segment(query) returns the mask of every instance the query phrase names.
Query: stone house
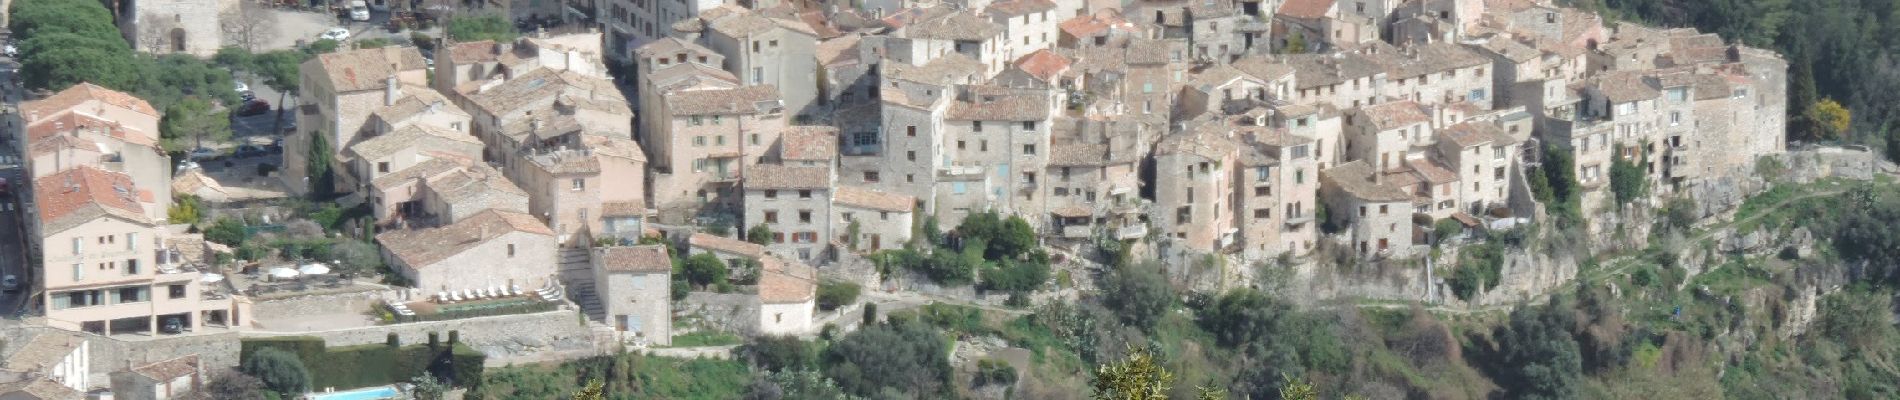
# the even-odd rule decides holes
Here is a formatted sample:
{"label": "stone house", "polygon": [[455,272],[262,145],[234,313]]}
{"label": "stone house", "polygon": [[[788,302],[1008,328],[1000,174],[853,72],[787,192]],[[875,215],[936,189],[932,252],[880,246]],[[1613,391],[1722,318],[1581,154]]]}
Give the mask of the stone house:
{"label": "stone house", "polygon": [[[774,87],[785,110],[794,115],[805,115],[814,111],[810,107],[818,97],[818,71],[815,53],[818,37],[812,27],[801,20],[750,10],[734,5],[726,5],[701,12],[697,20],[700,27],[684,30],[693,34],[707,47],[725,56],[723,68],[735,75],[743,85]],[[680,31],[681,25],[693,25],[688,23],[674,26],[675,31]]]}
{"label": "stone house", "polygon": [[838,129],[830,126],[790,126],[782,132],[774,162],[781,165],[799,167],[835,167],[838,145]]}
{"label": "stone house", "polygon": [[595,248],[591,254],[595,286],[611,327],[621,335],[621,340],[643,342],[650,345],[665,346],[671,344],[672,327],[671,290],[673,264],[665,245],[628,246]]}
{"label": "stone house", "polygon": [[0,397],[9,400],[79,400],[87,398],[85,393],[46,379],[33,379],[25,381],[4,384],[0,384]]}
{"label": "stone house", "polygon": [[[1066,238],[1088,238],[1098,226],[1115,237],[1125,239],[1141,237],[1146,231],[1139,192],[1141,185],[1138,169],[1142,154],[1141,144],[1133,136],[1104,130],[1100,135],[1069,139],[1052,144],[1049,163],[1044,174],[1048,176],[1048,207],[1054,223],[1051,229]],[[1116,124],[1105,129],[1128,127],[1134,124]]]}
{"label": "stone house", "polygon": [[1098,10],[1072,17],[1057,24],[1058,36],[1056,47],[1073,49],[1082,47],[1107,46],[1114,42],[1124,42],[1135,37],[1142,37],[1145,33],[1123,17],[1120,10],[1111,8]]}
{"label": "stone house", "polygon": [[1242,151],[1249,156],[1241,158],[1238,181],[1234,184],[1239,210],[1235,219],[1240,229],[1243,255],[1249,259],[1265,259],[1284,254],[1302,257],[1313,248],[1319,229],[1314,220],[1319,204],[1316,198],[1319,186],[1317,161],[1312,148],[1313,138],[1291,134],[1284,128],[1242,125],[1232,128],[1241,145],[1252,149]]}
{"label": "stone house", "polygon": [[988,77],[1004,69],[1007,63],[1014,60],[1009,52],[1017,49],[1006,35],[1007,29],[985,17],[969,11],[956,11],[904,26],[896,35],[910,40],[913,57],[904,62],[914,65],[922,65],[951,53],[957,53],[976,61],[981,67],[981,77]]}
{"label": "stone house", "polygon": [[563,134],[579,129],[596,135],[631,139],[633,110],[610,80],[563,70],[539,69],[466,95],[463,106],[474,118],[474,134],[487,144],[486,160],[502,162],[509,171],[522,162],[520,155],[522,151],[541,145],[538,141],[552,135]]}
{"label": "stone house", "polygon": [[735,218],[743,197],[736,185],[744,173],[755,166],[777,146],[781,132],[786,129],[788,118],[778,100],[778,90],[770,86],[745,86],[740,88],[675,91],[656,107],[644,109],[660,129],[643,131],[641,138],[649,152],[652,203],[662,219],[671,223],[687,223],[691,219],[701,217]]}
{"label": "stone house", "polygon": [[399,173],[429,160],[446,157],[474,160],[481,160],[482,143],[473,136],[434,125],[420,124],[409,126],[363,140],[349,146],[345,152],[351,156],[350,171],[361,183],[358,190],[372,189],[374,182],[387,175]]}
{"label": "stone house", "polygon": [[1557,61],[1554,55],[1545,53],[1529,45],[1504,36],[1493,36],[1486,38],[1476,39],[1466,44],[1469,49],[1491,60],[1491,85],[1495,93],[1492,93],[1494,107],[1503,108],[1507,106],[1533,104],[1527,99],[1518,99],[1522,86],[1527,86],[1534,92],[1539,89],[1535,83],[1555,78],[1555,74],[1547,66],[1548,62]]}
{"label": "stone house", "polygon": [[644,212],[618,213],[610,217],[605,209],[612,205],[639,210],[644,210],[646,160],[642,150],[633,141],[590,132],[570,131],[559,136],[544,139],[539,146],[524,150],[511,172],[511,178],[529,192],[529,212],[539,216],[559,234],[561,243],[571,243],[571,239],[583,234],[588,239],[614,225],[619,232],[629,223],[637,225],[644,219]]}
{"label": "stone house", "polygon": [[[1368,15],[1359,8],[1344,9],[1338,0],[1286,0],[1273,15],[1272,36],[1277,41],[1272,48],[1281,49],[1297,42],[1304,43],[1306,52],[1323,52],[1338,48],[1355,48],[1362,44],[1381,40],[1380,20]],[[1366,4],[1358,1],[1354,6]]]}
{"label": "stone house", "polygon": [[35,180],[34,194],[38,217],[29,221],[29,237],[35,238],[43,256],[44,274],[39,274],[40,287],[44,288],[47,325],[62,329],[110,335],[114,332],[140,331],[155,335],[162,324],[175,321],[187,329],[198,329],[208,325],[245,326],[239,307],[249,302],[241,296],[219,299],[202,298],[198,271],[180,268],[160,256],[163,229],[150,215],[158,208],[150,193],[135,186],[127,175],[86,167],[79,167]]}
{"label": "stone house", "polygon": [[[682,2],[661,2],[626,0],[610,0],[599,3],[603,17],[598,19],[605,29],[605,46],[604,53],[608,61],[621,64],[645,64],[637,61],[641,57],[635,54],[634,50],[648,44],[695,33],[700,26],[696,22],[698,16],[725,3],[711,0],[694,0]],[[684,23],[689,27],[687,31],[675,31],[675,25]]]}
{"label": "stone house", "polygon": [[1208,121],[1203,128],[1166,136],[1157,144],[1154,156],[1156,175],[1171,177],[1154,182],[1155,207],[1150,218],[1158,229],[1190,251],[1217,253],[1239,241],[1238,227],[1235,223],[1234,186],[1240,165],[1241,147],[1216,123]]}
{"label": "stone house", "polygon": [[1455,103],[1469,103],[1480,109],[1492,109],[1494,82],[1490,76],[1491,60],[1457,44],[1440,42],[1392,49],[1376,53],[1372,59],[1382,64],[1386,70],[1386,81],[1382,86],[1385,98],[1399,100],[1409,100],[1426,105],[1445,105]]}
{"label": "stone house", "polygon": [[[1065,88],[1074,86],[1072,82],[1064,81],[1071,63],[1069,59],[1053,51],[1046,49],[1040,49],[1018,58],[1011,66],[993,77],[993,82],[1000,86],[1019,88]],[[1067,103],[1066,91],[1064,91],[1059,102]]]}
{"label": "stone house", "polygon": [[526,35],[511,42],[495,42],[490,40],[456,43],[442,42],[445,56],[438,60],[437,71],[429,85],[444,94],[464,95],[481,91],[482,88],[544,69],[569,72],[599,78],[610,78],[602,61],[602,34],[596,30],[561,34],[551,34],[541,31]]}
{"label": "stone house", "polygon": [[504,177],[502,173],[484,164],[473,164],[421,180],[414,203],[419,205],[418,216],[412,220],[428,225],[439,225],[452,224],[490,210],[525,213],[531,210],[531,196]]}
{"label": "stone house", "polygon": [[1458,203],[1455,208],[1459,212],[1474,216],[1483,216],[1492,208],[1506,207],[1509,198],[1510,170],[1517,167],[1521,141],[1507,133],[1500,124],[1486,121],[1470,121],[1449,126],[1439,131],[1436,146],[1436,154],[1449,170],[1457,172],[1459,185],[1455,190]]}
{"label": "stone house", "polygon": [[84,391],[92,388],[90,343],[84,338],[76,334],[58,331],[48,331],[36,335],[26,342],[14,345],[0,368],[4,372],[38,378],[32,380],[49,383],[71,391]]}
{"label": "stone house", "polygon": [[374,111],[371,116],[369,135],[383,135],[411,125],[428,125],[447,130],[465,136],[471,136],[473,127],[472,116],[436,91],[416,86],[407,86],[394,102]]}
{"label": "stone house", "polygon": [[[25,130],[25,164],[31,178],[39,178],[80,166],[87,166],[126,174],[131,177],[135,185],[153,191],[154,200],[162,205],[169,205],[171,193],[172,164],[170,155],[142,133],[133,131],[129,126],[97,117],[76,109],[71,109],[30,123]],[[163,214],[154,214],[155,219]]]}
{"label": "stone house", "polygon": [[376,240],[383,248],[383,257],[390,267],[413,283],[414,287],[424,292],[435,292],[519,287],[530,290],[549,284],[557,277],[555,264],[557,248],[554,232],[539,220],[529,215],[510,211],[488,210],[471,217],[441,227],[387,231],[377,235]]}
{"label": "stone house", "polygon": [[110,374],[112,391],[115,399],[138,400],[161,400],[185,397],[200,390],[207,378],[197,353],[138,366]]}
{"label": "stone house", "polygon": [[766,246],[769,251],[782,257],[808,262],[823,258],[835,231],[831,202],[833,179],[830,167],[793,167],[763,164],[749,167],[743,182],[745,211],[744,230],[763,225],[772,231],[773,240]]}
{"label": "stone house", "polygon": [[1343,126],[1347,152],[1346,160],[1364,160],[1369,168],[1379,172],[1401,168],[1405,159],[1423,157],[1423,150],[1430,145],[1434,137],[1432,120],[1425,109],[1417,103],[1408,100],[1373,105],[1349,111]]}
{"label": "stone house", "polygon": [[[989,196],[974,211],[991,210],[1022,215],[1037,227],[1048,209],[1042,191],[1047,178],[1043,174],[1047,166],[1054,112],[1059,108],[1051,91],[971,85],[957,87],[949,108],[944,114],[941,126],[943,159],[939,165],[981,169],[991,191],[979,194]],[[935,213],[940,223],[950,227],[959,224],[967,214],[946,211],[939,206]],[[915,158],[907,151],[905,160],[914,162]],[[938,192],[940,200],[946,193]]]}
{"label": "stone house", "polygon": [[1386,92],[1383,88],[1388,82],[1386,70],[1368,56],[1354,53],[1337,53],[1332,55],[1318,54],[1299,54],[1282,56],[1285,63],[1293,67],[1295,74],[1294,95],[1284,99],[1296,104],[1307,105],[1325,104],[1340,109],[1349,109],[1384,102]]}
{"label": "stone house", "polygon": [[20,111],[29,127],[46,118],[54,118],[65,112],[74,112],[125,127],[124,134],[140,134],[144,140],[133,141],[157,143],[159,136],[159,124],[162,114],[148,102],[133,95],[89,83],[82,82],[43,99],[26,102],[20,106]]}
{"label": "stone house", "polygon": [[762,276],[759,281],[757,326],[753,333],[757,335],[804,335],[812,332],[816,308],[815,300],[817,277],[815,269],[802,263],[773,256],[763,258]]}
{"label": "stone house", "polygon": [[[1059,10],[1055,2],[1048,0],[1008,0],[989,4],[983,8],[981,14],[994,24],[1003,28],[999,44],[1002,48],[1000,54],[1006,60],[1015,60],[1038,50],[1055,47],[1060,38],[1057,28],[1058,22],[1074,15],[1075,9]],[[997,68],[991,72],[1000,72],[1003,68]]]}
{"label": "stone house", "polygon": [[[842,233],[840,242],[846,243],[852,251],[869,252],[901,248],[912,239],[913,225],[913,212],[918,206],[916,199],[905,195],[881,192],[848,185],[841,185],[834,188],[832,209],[835,216],[833,226],[840,227],[836,232]],[[857,236],[849,237],[854,230]]]}
{"label": "stone house", "polygon": [[[426,65],[423,58],[413,47],[390,47],[323,54],[300,65],[300,87],[298,103],[296,131],[284,138],[283,183],[293,193],[307,193],[315,188],[317,177],[309,177],[308,158],[315,141],[321,140],[324,147],[338,153],[332,170],[341,171],[350,163],[342,151],[361,136],[374,110],[396,103],[405,92],[402,88],[408,84],[426,88]],[[354,186],[337,186],[338,190],[350,190]]]}
{"label": "stone house", "polygon": [[1413,196],[1402,189],[1380,181],[1381,177],[1362,159],[1341,164],[1321,172],[1320,198],[1327,206],[1330,223],[1347,229],[1348,246],[1359,256],[1368,258],[1404,257],[1410,254],[1414,236],[1412,217]]}

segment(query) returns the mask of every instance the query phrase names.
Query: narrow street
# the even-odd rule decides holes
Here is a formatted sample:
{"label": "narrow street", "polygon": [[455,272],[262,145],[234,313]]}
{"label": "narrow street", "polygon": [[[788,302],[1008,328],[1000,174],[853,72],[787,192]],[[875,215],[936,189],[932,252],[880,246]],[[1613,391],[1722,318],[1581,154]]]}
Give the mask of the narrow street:
{"label": "narrow street", "polygon": [[0,139],[0,177],[6,180],[4,191],[0,191],[0,276],[13,276],[21,284],[18,290],[0,293],[0,317],[4,317],[3,323],[15,323],[23,313],[36,279],[29,272],[25,240],[24,209],[31,197],[31,186],[24,170],[21,146],[23,121],[17,111],[24,92],[15,84],[18,64],[12,58],[0,57],[0,95],[4,99],[5,116],[0,116],[0,125],[5,127]]}

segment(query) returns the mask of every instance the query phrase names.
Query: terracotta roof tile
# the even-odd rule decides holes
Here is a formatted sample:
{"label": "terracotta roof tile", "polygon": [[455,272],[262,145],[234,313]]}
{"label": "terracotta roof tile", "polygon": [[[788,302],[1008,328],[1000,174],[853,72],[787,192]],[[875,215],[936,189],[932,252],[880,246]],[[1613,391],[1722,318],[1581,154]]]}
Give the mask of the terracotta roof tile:
{"label": "terracotta roof tile", "polygon": [[97,101],[157,118],[163,116],[150,103],[133,95],[86,82],[82,82],[41,100],[28,102],[21,107],[23,114],[30,116],[36,113],[41,116],[49,116],[59,112],[69,110],[87,101]]}
{"label": "terracotta roof tile", "polygon": [[624,201],[620,202],[602,202],[602,217],[636,217],[645,215],[646,209],[642,203],[637,201]]}
{"label": "terracotta roof tile", "polygon": [[0,384],[0,397],[13,398],[14,395],[26,395],[33,399],[44,400],[81,400],[86,398],[85,394],[48,379],[41,378],[28,381],[5,384]]}
{"label": "terracotta roof tile", "polygon": [[102,118],[75,110],[67,110],[49,115],[41,114],[38,120],[30,121],[27,130],[29,143],[57,134],[66,134],[78,131],[97,133],[120,140],[126,143],[154,148],[153,135],[115,121]]}
{"label": "terracotta roof tile", "polygon": [[775,256],[769,256],[762,259],[764,273],[760,276],[759,287],[759,297],[761,302],[769,304],[777,304],[800,303],[815,299],[816,281],[815,271],[810,267],[791,260],[785,260]]}
{"label": "terracotta roof tile", "polygon": [[781,133],[781,158],[787,160],[828,161],[834,158],[837,154],[837,128],[828,126],[791,126],[784,129]]}
{"label": "terracotta roof tile", "polygon": [[1389,202],[1410,201],[1413,196],[1405,191],[1387,184],[1375,183],[1373,176],[1374,170],[1362,160],[1357,160],[1341,164],[1332,168],[1322,171],[1322,179],[1327,183],[1340,188],[1347,194],[1361,200],[1377,202]]}
{"label": "terracotta roof tile", "polygon": [[1009,1],[995,2],[984,8],[983,13],[990,16],[1008,18],[1052,10],[1056,8],[1056,4],[1048,0],[1007,0]]}
{"label": "terracotta roof tile", "polygon": [[1282,15],[1290,17],[1308,19],[1316,19],[1326,17],[1329,11],[1335,3],[1335,0],[1289,0],[1281,5],[1276,15]]}
{"label": "terracotta roof tile", "polygon": [[965,86],[969,91],[967,95],[961,96],[952,104],[945,117],[946,120],[972,121],[1038,121],[1050,118],[1050,100],[1046,92],[1030,92],[990,86],[972,86]]}
{"label": "terracotta roof tile", "polygon": [[34,336],[26,342],[11,346],[17,349],[6,357],[4,368],[9,371],[39,373],[46,373],[45,369],[55,366],[84,343],[84,339],[74,334],[56,331],[48,331]]}
{"label": "terracotta roof tile", "polygon": [[545,236],[551,241],[554,233],[540,221],[531,216],[519,212],[487,210],[446,226],[420,229],[390,231],[377,235],[377,241],[391,254],[412,268],[423,268],[481,245],[508,233],[521,232]]}
{"label": "terracotta roof tile", "polygon": [[912,212],[916,203],[915,198],[911,196],[884,192],[852,186],[840,186],[835,189],[834,200],[837,205],[852,207],[894,212]]}
{"label": "terracotta roof tile", "polygon": [[1016,60],[1014,66],[1045,82],[1053,82],[1062,72],[1066,71],[1071,63],[1069,59],[1058,54],[1048,49],[1040,49]]}
{"label": "terracotta roof tile", "polygon": [[128,175],[101,170],[90,166],[81,166],[36,179],[34,193],[39,209],[42,231],[48,235],[66,230],[105,215],[113,215],[143,224],[153,223],[144,215],[144,209],[137,199],[137,189]]}
{"label": "terracotta roof tile", "polygon": [[667,245],[659,244],[652,245],[607,247],[595,249],[595,261],[598,267],[611,272],[657,273],[670,273],[672,269],[672,261],[668,254]]}
{"label": "terracotta roof tile", "polygon": [[668,103],[669,109],[674,116],[703,115],[750,115],[759,113],[759,103],[779,100],[779,93],[774,85],[755,85],[730,89],[714,89],[682,91],[673,93],[665,98]]}
{"label": "terracotta roof tile", "polygon": [[1363,107],[1362,111],[1368,118],[1367,123],[1380,130],[1386,130],[1412,124],[1429,122],[1430,118],[1418,103],[1407,100],[1408,101],[1389,102]]}
{"label": "terracotta roof tile", "polygon": [[497,49],[497,43],[491,40],[481,40],[483,41],[465,42],[451,44],[447,53],[449,57],[447,60],[459,65],[484,62],[497,62],[500,53]]}
{"label": "terracotta roof tile", "polygon": [[473,136],[445,128],[424,124],[414,124],[389,133],[359,141],[347,149],[358,157],[372,160],[383,158],[403,150],[414,149],[418,151],[447,152],[461,154],[469,158],[480,158],[482,143]]}
{"label": "terracotta roof tile", "polygon": [[694,233],[688,239],[689,245],[693,248],[739,256],[751,259],[758,259],[764,256],[765,252],[764,246],[731,238],[703,233]]}
{"label": "terracotta roof tile", "polygon": [[797,167],[773,165],[756,165],[747,168],[744,172],[743,184],[746,190],[781,189],[826,189],[831,186],[830,171],[829,167]]}
{"label": "terracotta roof tile", "polygon": [[[319,55],[316,59],[306,62],[304,70],[320,74],[330,81],[334,90],[339,93],[383,88],[387,86],[386,80],[389,76],[408,71],[419,71],[427,68],[424,59],[415,48],[390,46],[382,48],[347,51]],[[314,69],[308,67],[314,65]]]}
{"label": "terracotta roof tile", "polygon": [[192,354],[131,368],[132,371],[148,378],[161,382],[165,382],[182,377],[198,374],[200,370],[200,359],[198,354]]}
{"label": "terracotta roof tile", "polygon": [[992,39],[1003,33],[1005,28],[987,19],[979,17],[972,12],[954,12],[941,17],[918,22],[905,29],[908,38],[962,41],[984,41]]}

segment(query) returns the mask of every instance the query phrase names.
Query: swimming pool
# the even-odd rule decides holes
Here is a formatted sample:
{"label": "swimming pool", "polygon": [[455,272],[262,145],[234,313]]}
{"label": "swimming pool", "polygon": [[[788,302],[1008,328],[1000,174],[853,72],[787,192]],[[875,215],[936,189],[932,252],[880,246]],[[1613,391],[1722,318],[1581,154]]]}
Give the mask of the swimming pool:
{"label": "swimming pool", "polygon": [[311,396],[310,400],[372,400],[395,399],[399,398],[400,394],[395,388],[386,386],[373,388],[361,389],[351,391],[317,394]]}

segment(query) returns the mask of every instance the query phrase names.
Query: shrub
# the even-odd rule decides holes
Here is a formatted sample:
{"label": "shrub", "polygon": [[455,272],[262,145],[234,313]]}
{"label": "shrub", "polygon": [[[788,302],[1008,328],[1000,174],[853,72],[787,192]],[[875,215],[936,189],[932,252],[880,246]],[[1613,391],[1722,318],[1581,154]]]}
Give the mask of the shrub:
{"label": "shrub", "polygon": [[763,336],[739,348],[739,353],[748,358],[753,365],[764,371],[772,371],[813,369],[817,367],[818,353],[816,347],[793,336]]}
{"label": "shrub", "polygon": [[1646,197],[1649,189],[1648,174],[1633,160],[1629,160],[1622,157],[1615,157],[1610,174],[1612,191],[1619,205],[1625,204]]}
{"label": "shrub", "polygon": [[728,271],[725,263],[715,256],[709,253],[701,253],[687,258],[681,264],[681,272],[690,283],[700,287],[722,284],[726,283]]}
{"label": "shrub", "polygon": [[842,338],[826,349],[821,358],[824,374],[848,392],[861,396],[872,396],[888,391],[898,394],[897,398],[937,398],[946,396],[952,372],[949,360],[948,344],[937,330],[920,322],[894,322],[886,324],[868,326]]}
{"label": "shrub", "polygon": [[1152,330],[1155,325],[1168,310],[1172,308],[1177,298],[1173,289],[1159,271],[1160,265],[1152,262],[1117,268],[1106,275],[1102,287],[1103,304],[1115,312],[1125,322],[1145,330]]}
{"label": "shrub", "polygon": [[205,240],[221,244],[230,245],[237,245],[243,242],[247,237],[244,225],[241,221],[227,217],[218,220],[208,228],[204,229],[204,236]]}
{"label": "shrub", "polygon": [[861,285],[850,282],[826,280],[819,283],[816,295],[816,303],[821,309],[829,311],[855,302],[861,291]]}
{"label": "shrub", "polygon": [[240,354],[241,365],[251,365],[261,355],[274,352],[287,354],[307,366],[305,387],[368,387],[403,382],[427,372],[452,382],[480,382],[485,355],[457,343],[457,334],[451,330],[449,348],[415,345],[396,347],[380,344],[334,347],[326,347],[322,339],[314,337],[282,337],[242,340]]}
{"label": "shrub", "polygon": [[272,348],[266,348],[258,351],[247,358],[241,364],[241,370],[246,374],[259,378],[269,390],[284,394],[296,394],[306,392],[311,386],[312,377],[302,361],[294,353]]}
{"label": "shrub", "polygon": [[998,385],[1007,386],[1014,385],[1018,378],[1016,369],[1004,361],[985,359],[980,361],[971,386],[979,387],[991,385]]}
{"label": "shrub", "polygon": [[1050,279],[1050,268],[1046,260],[1032,260],[1024,261],[1004,260],[997,265],[985,269],[982,278],[982,288],[990,290],[1000,290],[1014,292],[1023,292],[1037,290]]}

